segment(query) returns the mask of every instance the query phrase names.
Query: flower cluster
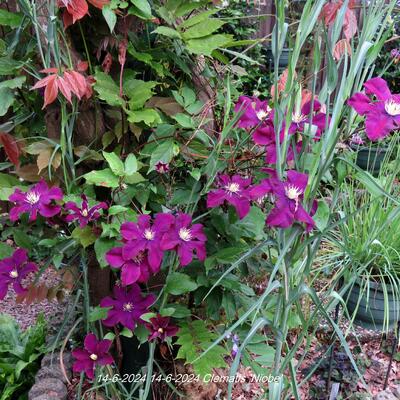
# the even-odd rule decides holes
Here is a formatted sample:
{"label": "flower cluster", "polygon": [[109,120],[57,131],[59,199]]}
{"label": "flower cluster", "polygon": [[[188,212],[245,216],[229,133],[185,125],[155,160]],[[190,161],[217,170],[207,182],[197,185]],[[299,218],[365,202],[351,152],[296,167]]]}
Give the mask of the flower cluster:
{"label": "flower cluster", "polygon": [[307,231],[310,231],[315,225],[311,215],[315,213],[317,206],[316,201],[313,206],[310,215],[304,208],[302,204],[304,195],[308,182],[308,175],[292,170],[287,171],[287,177],[286,181],[279,180],[276,173],[273,169],[268,168],[264,170],[271,176],[263,180],[257,185],[250,186],[251,178],[244,179],[237,175],[230,177],[223,175],[217,179],[217,184],[218,188],[208,193],[207,204],[209,208],[217,207],[225,202],[234,206],[240,219],[244,218],[250,210],[250,205],[252,200],[261,205],[267,197],[273,200],[273,207],[266,220],[267,226],[285,228],[292,226],[296,222],[305,223]]}
{"label": "flower cluster", "polygon": [[28,290],[22,286],[22,282],[29,274],[37,271],[37,266],[32,262],[28,261],[27,250],[19,248],[14,251],[13,255],[0,261],[0,300],[3,300],[7,293],[10,285],[12,285],[17,295],[24,293]]}
{"label": "flower cluster", "polygon": [[[240,96],[238,102],[235,107],[235,112],[240,113],[238,124],[239,127],[253,130],[252,137],[254,143],[261,146],[265,146],[266,150],[266,160],[267,164],[276,164],[277,144],[274,123],[274,111],[268,105],[268,101],[262,101],[255,97]],[[301,136],[304,132],[306,124],[314,125],[315,129],[314,140],[319,140],[327,122],[327,117],[320,102],[315,99],[310,100],[305,97],[305,100],[301,106],[293,112],[290,125],[287,128],[287,133],[296,139],[295,150],[289,146],[287,157],[287,161],[293,160],[295,156],[295,152],[300,152],[302,145],[302,141]],[[279,133],[279,140],[281,144],[285,136],[286,127],[284,124]],[[296,138],[296,134],[300,137]]]}
{"label": "flower cluster", "polygon": [[121,269],[121,280],[123,287],[136,282],[146,282],[150,274],[154,274],[159,271],[163,257],[165,251],[172,250],[176,251],[182,266],[188,265],[193,259],[194,252],[200,260],[204,260],[206,256],[205,244],[206,238],[201,224],[192,224],[192,217],[181,212],[175,216],[168,213],[158,213],[153,220],[149,215],[139,215],[137,223],[127,222],[122,224],[121,231],[123,246],[111,249],[105,256],[108,263],[115,268]]}
{"label": "flower cluster", "polygon": [[400,128],[400,94],[392,94],[386,81],[381,78],[377,77],[369,80],[364,83],[365,93],[356,93],[348,100],[348,104],[360,115],[365,116],[365,128],[367,137],[372,141],[378,141],[388,136],[391,132]]}

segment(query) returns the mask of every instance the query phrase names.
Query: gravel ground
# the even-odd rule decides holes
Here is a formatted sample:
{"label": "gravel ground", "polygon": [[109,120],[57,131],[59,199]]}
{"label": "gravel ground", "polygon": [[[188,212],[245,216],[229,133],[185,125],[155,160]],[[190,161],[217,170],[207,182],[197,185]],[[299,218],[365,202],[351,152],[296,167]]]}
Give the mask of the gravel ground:
{"label": "gravel ground", "polygon": [[[65,309],[70,299],[68,297],[59,303],[56,299],[50,301],[46,299],[40,302],[35,302],[28,305],[25,303],[18,304],[16,301],[16,294],[11,286],[6,296],[0,303],[0,313],[4,313],[14,317],[22,329],[24,330],[35,323],[38,316],[42,313],[44,314],[46,320],[52,324],[62,318],[65,313]],[[60,281],[60,277],[54,269],[49,268],[39,277],[39,283],[45,283],[47,287],[53,287]],[[31,275],[30,280],[34,279],[34,275]]]}

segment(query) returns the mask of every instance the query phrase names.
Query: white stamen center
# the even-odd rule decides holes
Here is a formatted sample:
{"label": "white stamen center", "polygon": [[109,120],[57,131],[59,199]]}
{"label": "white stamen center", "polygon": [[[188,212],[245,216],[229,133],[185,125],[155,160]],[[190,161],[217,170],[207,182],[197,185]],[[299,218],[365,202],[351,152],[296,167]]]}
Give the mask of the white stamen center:
{"label": "white stamen center", "polygon": [[237,183],[230,183],[229,185],[225,186],[225,188],[228,192],[233,193],[238,193],[240,189],[240,185]]}
{"label": "white stamen center", "polygon": [[9,274],[10,277],[13,278],[17,278],[19,274],[18,274],[17,270],[12,270]]}
{"label": "white stamen center", "polygon": [[190,229],[185,228],[181,228],[179,231],[179,236],[181,240],[186,241],[190,241],[192,237],[192,235]]}
{"label": "white stamen center", "polygon": [[97,355],[93,353],[93,354],[90,355],[90,358],[94,361],[95,361],[99,358],[98,357]]}
{"label": "white stamen center", "polygon": [[385,109],[388,114],[392,116],[396,116],[400,115],[400,103],[398,103],[394,100],[392,99],[390,99],[385,101]]}
{"label": "white stamen center", "polygon": [[292,117],[292,121],[295,123],[300,123],[306,120],[307,118],[306,116],[298,112],[294,112],[296,113],[293,113]]}
{"label": "white stamen center", "polygon": [[296,211],[298,207],[299,198],[303,193],[303,191],[299,188],[295,186],[291,185],[289,185],[285,187],[285,193],[288,198],[292,200],[295,200],[296,205],[295,207]]}
{"label": "white stamen center", "polygon": [[26,195],[26,202],[27,202],[32,205],[36,204],[39,200],[40,199],[40,195],[38,193],[34,192],[28,192]]}
{"label": "white stamen center", "polygon": [[269,112],[265,110],[260,110],[256,112],[257,118],[261,121],[263,120],[268,116]]}
{"label": "white stamen center", "polygon": [[123,311],[131,312],[133,309],[134,308],[132,303],[130,302],[123,304]]}
{"label": "white stamen center", "polygon": [[87,217],[88,215],[88,210],[87,209],[83,209],[81,214],[83,215],[81,216]]}
{"label": "white stamen center", "polygon": [[163,328],[160,328],[159,327],[158,332],[162,334],[164,332]]}
{"label": "white stamen center", "polygon": [[154,232],[150,229],[146,229],[144,232],[144,237],[148,240],[153,240],[155,236]]}

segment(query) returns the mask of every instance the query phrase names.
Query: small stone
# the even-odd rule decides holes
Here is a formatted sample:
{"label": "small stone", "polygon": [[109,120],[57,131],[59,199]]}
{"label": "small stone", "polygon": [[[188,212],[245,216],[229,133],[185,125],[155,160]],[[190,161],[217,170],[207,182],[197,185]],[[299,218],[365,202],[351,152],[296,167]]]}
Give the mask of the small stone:
{"label": "small stone", "polygon": [[45,395],[41,395],[32,399],[33,400],[60,400],[58,396],[50,396],[46,394]]}
{"label": "small stone", "polygon": [[374,400],[397,400],[398,398],[398,397],[394,395],[391,391],[387,389],[387,390],[381,392],[376,395],[375,394]]}
{"label": "small stone", "polygon": [[[49,353],[44,356],[42,360],[41,365],[43,367],[48,367],[53,368],[54,366],[58,367],[60,364],[60,353],[56,352],[54,353]],[[69,352],[64,352],[63,355],[63,361],[65,368],[66,369],[70,369],[72,365],[72,356]]]}
{"label": "small stone", "polygon": [[399,386],[398,384],[394,390],[395,397],[396,395],[398,400],[399,399],[400,399],[400,383]]}
{"label": "small stone", "polygon": [[29,392],[28,399],[33,400],[40,396],[47,396],[48,399],[54,397],[58,400],[65,400],[67,397],[67,389],[61,380],[53,378],[47,378],[40,381],[33,385],[33,386]]}

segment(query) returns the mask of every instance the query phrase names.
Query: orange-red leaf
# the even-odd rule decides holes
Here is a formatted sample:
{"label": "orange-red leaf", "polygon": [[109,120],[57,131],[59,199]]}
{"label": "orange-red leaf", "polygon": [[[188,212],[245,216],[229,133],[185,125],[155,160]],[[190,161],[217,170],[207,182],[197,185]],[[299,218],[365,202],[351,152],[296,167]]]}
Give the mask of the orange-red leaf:
{"label": "orange-red leaf", "polygon": [[57,81],[58,87],[62,93],[69,103],[72,103],[71,96],[71,89],[68,82],[67,83],[63,77],[58,77]]}
{"label": "orange-red leaf", "polygon": [[87,61],[79,61],[76,66],[77,71],[80,72],[86,72],[88,68],[88,66],[89,66]]}
{"label": "orange-red leaf", "polygon": [[343,28],[343,32],[346,38],[349,40],[356,34],[358,26],[357,18],[355,13],[354,10],[348,8],[346,11],[344,19]]}
{"label": "orange-red leaf", "polygon": [[89,0],[87,1],[95,7],[101,9],[106,5],[110,3],[110,1],[108,0]]}
{"label": "orange-red leaf", "polygon": [[57,75],[50,75],[51,80],[50,78],[48,81],[45,89],[44,98],[44,104],[42,109],[43,109],[48,105],[55,101],[57,97],[58,92]]}
{"label": "orange-red leaf", "polygon": [[[288,77],[288,69],[285,69],[283,73],[281,75],[278,82],[278,97],[282,91],[283,92],[286,86],[287,81]],[[272,85],[270,93],[271,93],[271,97],[274,97],[275,93],[275,85]]]}
{"label": "orange-red leaf", "polygon": [[70,88],[73,93],[80,99],[85,95],[86,91],[86,86],[87,86],[85,77],[79,73],[75,71],[66,71],[64,74],[64,78],[66,82],[68,82]]}
{"label": "orange-red leaf", "polygon": [[350,56],[352,51],[351,48],[351,46],[349,42],[349,39],[345,38],[347,39],[342,39],[337,42],[335,46],[333,51],[333,55],[334,59],[338,60],[346,53]]}
{"label": "orange-red leaf", "polygon": [[19,167],[20,161],[19,163],[20,149],[17,142],[16,141],[13,136],[5,132],[0,132],[0,142],[3,146],[8,158],[15,166]]}

